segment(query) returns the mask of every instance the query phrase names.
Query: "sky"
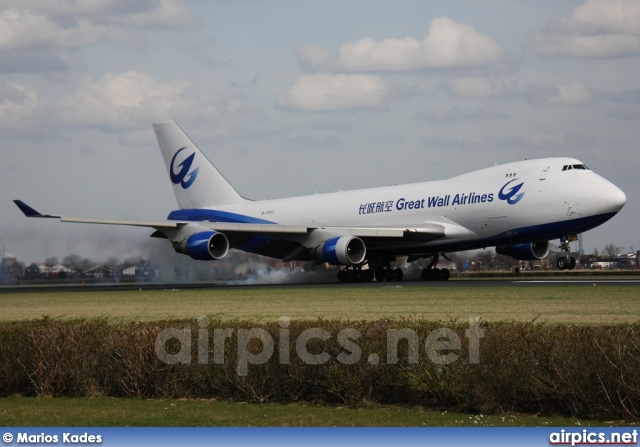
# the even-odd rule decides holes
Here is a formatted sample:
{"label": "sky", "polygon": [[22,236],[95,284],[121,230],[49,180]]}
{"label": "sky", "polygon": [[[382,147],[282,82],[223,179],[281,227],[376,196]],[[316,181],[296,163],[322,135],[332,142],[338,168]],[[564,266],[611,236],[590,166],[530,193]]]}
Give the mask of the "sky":
{"label": "sky", "polygon": [[628,195],[626,207],[608,223],[583,235],[585,252],[612,243],[626,249],[640,249],[636,228],[640,217],[638,191],[640,115],[640,5],[637,0],[581,0],[517,2],[507,0],[385,1],[360,0],[311,2],[239,0],[202,1],[140,0],[3,0],[0,11],[0,244],[24,263],[76,253],[96,260],[142,255],[166,241],[149,240],[149,229],[70,224],[25,218],[11,200],[19,198],[43,213],[79,216],[162,219],[177,207],[151,124],[175,119],[243,196],[257,200],[441,179],[501,163],[548,156],[573,156],[621,188]]}

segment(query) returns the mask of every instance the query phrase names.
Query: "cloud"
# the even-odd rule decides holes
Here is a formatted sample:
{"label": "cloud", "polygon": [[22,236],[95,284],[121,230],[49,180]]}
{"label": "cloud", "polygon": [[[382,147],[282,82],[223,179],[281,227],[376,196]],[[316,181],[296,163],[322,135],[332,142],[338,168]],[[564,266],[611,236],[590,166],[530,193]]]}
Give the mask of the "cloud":
{"label": "cloud", "polygon": [[28,128],[34,124],[35,120],[35,115],[39,106],[38,96],[35,90],[16,82],[8,81],[0,81],[0,126],[6,128],[19,128],[21,129]]}
{"label": "cloud", "polygon": [[629,120],[636,121],[640,119],[640,108],[632,106],[620,106],[622,107],[617,107],[610,110],[606,112],[606,115],[612,118],[625,120]]}
{"label": "cloud", "polygon": [[49,51],[43,50],[37,51],[19,51],[6,53],[0,51],[0,73],[39,73],[44,72],[57,73],[61,74],[69,71],[70,67],[67,63],[62,61],[57,55]]}
{"label": "cloud", "polygon": [[328,111],[335,111],[362,108],[370,108],[378,106],[388,94],[388,85],[381,77],[370,75],[340,74],[331,75],[327,74],[314,74],[312,75],[300,75],[289,89],[279,97],[278,104],[283,107],[307,112]]}
{"label": "cloud", "polygon": [[513,157],[521,157],[525,158],[557,156],[559,152],[567,156],[578,156],[593,152],[602,142],[600,138],[581,134],[558,132],[537,132],[529,134],[499,137],[494,135],[475,135],[458,139],[447,140],[438,142],[441,146],[453,149],[457,148],[468,151],[496,151],[496,155],[503,157],[506,152]]}
{"label": "cloud", "polygon": [[447,86],[453,95],[462,98],[480,98],[484,99],[494,97],[500,97],[506,95],[508,91],[507,85],[501,79],[492,79],[477,77],[467,77],[463,78],[458,78],[447,81]]}
{"label": "cloud", "polygon": [[542,146],[563,147],[566,143],[568,138],[568,134],[557,132],[558,133],[544,132],[539,132],[526,135],[523,137],[525,142],[529,143],[529,145],[536,146]]}
{"label": "cloud", "polygon": [[636,89],[634,90],[628,90],[615,93],[604,93],[603,98],[609,100],[615,103],[635,103],[640,104],[640,89]]}
{"label": "cloud", "polygon": [[330,70],[333,64],[332,56],[329,50],[313,45],[303,45],[296,50],[295,54],[298,64],[303,70],[314,71]]}
{"label": "cloud", "polygon": [[139,120],[148,121],[170,115],[172,109],[187,109],[187,101],[184,95],[187,86],[187,82],[160,83],[146,74],[134,71],[119,74],[109,73],[95,83],[83,86],[70,95],[55,103],[49,105],[49,109],[56,109],[54,120],[60,124],[105,126],[116,127],[130,127],[137,124]]}
{"label": "cloud", "polygon": [[505,57],[505,51],[491,38],[479,33],[471,26],[460,24],[446,17],[442,17],[433,20],[425,37],[421,40],[410,37],[402,39],[389,38],[377,41],[367,37],[352,43],[342,45],[339,50],[338,63],[342,68],[348,71],[409,71],[430,68],[446,68],[480,66],[497,62]]}
{"label": "cloud", "polygon": [[5,10],[0,12],[0,50],[4,51],[25,50],[36,50],[81,47],[93,45],[105,38],[117,38],[116,30],[103,26],[96,26],[85,20],[78,20],[75,26],[63,27],[54,22],[51,18],[43,14],[32,12],[28,10]]}
{"label": "cloud", "polygon": [[15,165],[0,161],[0,172],[7,172],[14,171],[15,169]]}
{"label": "cloud", "polygon": [[587,85],[581,82],[569,82],[567,83],[560,83],[546,86],[534,85],[529,86],[526,90],[526,95],[531,102],[541,105],[554,105],[577,106],[582,106],[591,103],[593,98],[592,92]]}
{"label": "cloud", "polygon": [[[134,11],[121,10],[114,14],[114,23],[120,23],[125,26],[132,26],[140,28],[159,27],[175,27],[180,26],[187,22],[191,18],[191,14],[182,1],[170,0],[155,0],[157,1],[145,2],[151,7]],[[135,3],[126,1],[121,4],[130,7],[135,7]]]}
{"label": "cloud", "polygon": [[143,121],[147,123],[155,119],[165,119],[178,110],[188,110],[188,100],[183,96],[188,86],[185,82],[160,83],[144,73],[131,71],[118,74],[109,73],[95,83],[88,83],[62,99],[43,101],[39,100],[36,90],[16,82],[6,81],[0,83],[0,128],[24,129],[32,127],[83,126],[118,128],[131,128]]}
{"label": "cloud", "polygon": [[[151,122],[172,119],[199,119],[208,122],[216,120],[215,135],[233,133],[246,124],[248,120],[261,120],[260,110],[249,107],[242,98],[210,90],[192,90],[185,81],[160,82],[147,74],[135,71],[128,71],[123,73],[109,73],[94,82],[87,79],[82,86],[66,96],[56,99],[40,99],[37,90],[22,84],[9,81],[0,81],[0,129],[32,133],[36,131],[57,128],[89,128],[103,130],[119,129],[124,142],[135,144],[149,140],[148,126]],[[136,133],[144,129],[146,133]]]}
{"label": "cloud", "polygon": [[87,48],[105,41],[122,43],[134,47],[143,44],[143,36],[135,34],[135,30],[159,27],[172,28],[184,25],[190,17],[190,13],[181,1],[173,0],[147,0],[143,2],[127,2],[119,0],[94,0],[90,1],[62,0],[44,2],[35,0],[6,0],[0,10],[0,72],[54,72],[67,71],[70,67],[59,58],[58,52],[71,49]]}
{"label": "cloud", "polygon": [[442,123],[447,122],[453,122],[465,120],[486,119],[496,119],[507,118],[508,116],[503,112],[490,105],[488,105],[477,109],[465,110],[456,106],[441,108],[437,108],[431,111],[421,113],[417,115],[417,119],[427,119],[434,122],[438,122]]}
{"label": "cloud", "polygon": [[547,23],[543,29],[534,32],[528,44],[529,50],[540,55],[553,56],[588,57],[622,57],[640,54],[640,3],[636,0],[587,0],[572,12],[570,16]]}
{"label": "cloud", "polygon": [[134,2],[123,0],[93,0],[89,1],[67,0],[44,1],[38,0],[4,0],[3,8],[24,11],[45,15],[60,23],[67,22],[73,23],[78,19],[87,20],[95,24],[107,24],[138,28],[151,28],[159,26],[166,26],[173,27],[181,25],[191,18],[191,13],[181,0],[149,0]]}

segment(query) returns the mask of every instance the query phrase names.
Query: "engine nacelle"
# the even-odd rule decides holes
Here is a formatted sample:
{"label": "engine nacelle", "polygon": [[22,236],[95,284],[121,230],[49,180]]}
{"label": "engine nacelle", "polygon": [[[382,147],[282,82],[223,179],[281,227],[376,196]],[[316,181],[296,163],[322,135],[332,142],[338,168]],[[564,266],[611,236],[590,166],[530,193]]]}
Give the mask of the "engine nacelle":
{"label": "engine nacelle", "polygon": [[187,238],[179,243],[174,245],[175,251],[188,255],[192,258],[198,260],[218,260],[223,258],[228,253],[229,247],[229,242],[226,236],[222,233],[211,231],[203,231],[191,235]]}
{"label": "engine nacelle", "polygon": [[496,246],[495,250],[498,254],[512,257],[518,260],[540,260],[548,256],[550,248],[550,245],[548,241],[543,241],[541,242],[529,243],[510,245]]}
{"label": "engine nacelle", "polygon": [[358,265],[364,261],[366,254],[366,247],[364,243],[360,238],[352,236],[343,236],[330,239],[322,243],[313,250],[313,254],[316,258],[324,261],[332,265]]}

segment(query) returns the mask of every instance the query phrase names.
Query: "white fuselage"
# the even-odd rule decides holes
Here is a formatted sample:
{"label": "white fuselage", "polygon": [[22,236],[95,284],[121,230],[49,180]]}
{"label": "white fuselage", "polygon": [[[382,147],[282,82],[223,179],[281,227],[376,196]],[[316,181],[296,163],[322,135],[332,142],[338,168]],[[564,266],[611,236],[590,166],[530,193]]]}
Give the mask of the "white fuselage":
{"label": "white fuselage", "polygon": [[[339,279],[373,280],[373,270],[377,280],[400,280],[403,272],[398,268],[392,271],[390,265],[400,256],[408,256],[409,262],[428,257],[432,261],[422,273],[423,279],[449,279],[449,270],[439,271],[434,267],[441,253],[495,246],[497,252],[522,260],[545,258],[549,251],[549,240],[560,239],[562,249],[567,253],[573,236],[601,225],[621,210],[626,201],[625,194],[613,184],[594,173],[578,160],[560,157],[529,160],[487,168],[444,180],[273,200],[253,201],[242,198],[174,120],[153,124],[154,129],[178,206],[164,221],[60,216],[40,213],[19,199],[14,202],[27,217],[59,219],[64,222],[140,226],[154,229],[152,236],[169,239],[176,251],[197,260],[221,260],[231,248],[289,261],[294,260],[320,262],[343,266]],[[575,268],[575,258],[558,257],[557,264],[560,269]],[[362,267],[368,264],[370,272],[362,273]]]}
{"label": "white fuselage", "polygon": [[398,255],[424,252],[429,246],[438,251],[460,250],[515,243],[548,240],[588,230],[606,221],[621,209],[626,199],[623,192],[610,182],[586,168],[563,170],[565,166],[584,166],[580,161],[570,158],[546,158],[518,162],[487,168],[444,180],[273,200],[253,201],[217,206],[206,220],[217,221],[258,222],[315,227],[366,227],[417,228],[425,224],[441,224],[445,229],[445,237],[431,242],[384,241],[371,250]]}

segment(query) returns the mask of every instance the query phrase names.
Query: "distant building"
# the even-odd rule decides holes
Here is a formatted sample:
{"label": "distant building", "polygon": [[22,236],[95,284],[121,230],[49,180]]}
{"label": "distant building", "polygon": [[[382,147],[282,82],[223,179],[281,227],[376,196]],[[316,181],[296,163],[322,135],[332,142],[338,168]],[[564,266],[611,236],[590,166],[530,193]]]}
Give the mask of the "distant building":
{"label": "distant building", "polygon": [[147,260],[143,259],[138,259],[136,263],[125,268],[122,272],[123,277],[150,280],[157,279],[159,275],[158,271],[152,263]]}
{"label": "distant building", "polygon": [[24,265],[17,261],[16,257],[8,253],[4,252],[4,256],[0,263],[0,282],[4,284],[9,282],[14,279],[18,279],[22,277],[24,273]]}
{"label": "distant building", "polygon": [[637,253],[629,253],[627,254],[622,254],[615,257],[613,261],[618,264],[619,268],[626,269],[633,269],[637,268]]}
{"label": "distant building", "polygon": [[50,268],[50,278],[57,278],[64,279],[73,276],[76,272],[75,270],[66,266],[62,264],[56,264]]}
{"label": "distant building", "polygon": [[89,278],[115,278],[120,276],[120,270],[115,267],[111,265],[107,265],[103,264],[91,268],[81,273],[83,276]]}
{"label": "distant building", "polygon": [[290,272],[297,271],[304,271],[304,263],[301,261],[292,261],[284,262],[278,259],[268,259],[267,264],[268,268],[274,270],[285,270]]}
{"label": "distant building", "polygon": [[38,279],[51,278],[64,279],[73,276],[77,273],[74,269],[68,267],[62,264],[58,264],[51,266],[49,266],[43,263],[32,263],[25,269],[24,273],[25,279]]}
{"label": "distant building", "polygon": [[[584,255],[580,256],[580,265],[584,268],[602,268],[600,263],[604,262],[604,259],[598,256],[592,255]],[[595,266],[601,266],[599,267],[593,267]]]}
{"label": "distant building", "polygon": [[25,270],[25,277],[28,279],[36,279],[41,278],[48,277],[51,270],[46,264],[42,263],[31,263]]}
{"label": "distant building", "polygon": [[2,261],[2,267],[6,269],[8,269],[13,265],[17,263],[17,259],[14,255],[5,252]]}
{"label": "distant building", "polygon": [[615,257],[611,259],[593,255],[585,255],[581,256],[581,262],[585,268],[596,269],[634,269],[638,268],[637,261],[637,254],[632,253],[615,256]]}

